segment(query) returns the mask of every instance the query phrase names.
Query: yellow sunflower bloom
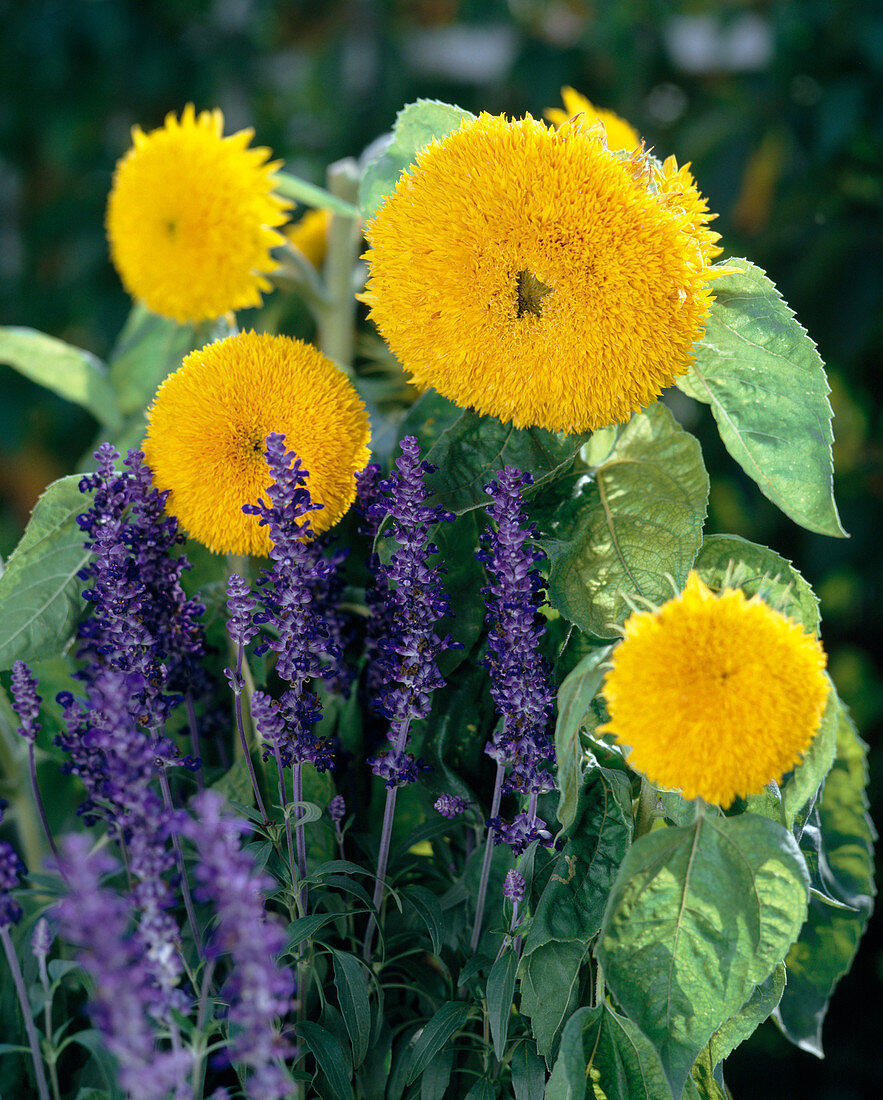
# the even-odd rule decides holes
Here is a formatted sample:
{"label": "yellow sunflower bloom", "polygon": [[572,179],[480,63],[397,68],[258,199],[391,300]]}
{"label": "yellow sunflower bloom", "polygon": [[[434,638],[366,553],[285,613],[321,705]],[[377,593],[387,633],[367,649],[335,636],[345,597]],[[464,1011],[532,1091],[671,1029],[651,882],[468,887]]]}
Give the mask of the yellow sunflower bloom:
{"label": "yellow sunflower bloom", "polygon": [[712,300],[709,270],[699,234],[709,216],[677,193],[656,190],[653,164],[645,155],[608,152],[598,131],[577,118],[555,130],[529,116],[516,122],[484,114],[422,151],[367,227],[370,278],[363,297],[381,334],[420,388],[431,386],[455,403],[524,426],[576,432],[625,421],[688,368]]}
{"label": "yellow sunflower bloom", "polygon": [[322,264],[327,250],[328,236],[331,219],[330,211],[322,209],[307,210],[298,221],[285,228],[284,233],[286,238],[294,247],[298,248],[314,267],[319,268]]}
{"label": "yellow sunflower bloom", "polygon": [[349,380],[335,364],[310,345],[288,337],[245,332],[211,344],[186,356],[181,367],[163,382],[148,413],[148,434],[142,448],[158,489],[170,491],[166,507],[188,534],[215,552],[266,555],[270,549],[269,533],[256,517],[243,514],[242,506],[264,496],[270,478],[264,455],[266,437],[272,432],[285,433],[287,448],[295,452],[309,473],[308,486],[312,500],[324,506],[309,516],[316,534],[328,529],[343,516],[356,496],[355,473],[368,464],[370,427],[365,407]]}
{"label": "yellow sunflower bloom", "polygon": [[560,126],[568,120],[582,113],[589,123],[601,122],[605,129],[608,149],[615,150],[637,151],[641,146],[641,138],[635,129],[625,120],[610,110],[595,107],[587,98],[567,85],[560,90],[565,109],[551,108],[544,111],[544,117],[555,126]]}
{"label": "yellow sunflower bloom", "polygon": [[629,748],[628,763],[660,787],[678,789],[686,799],[700,798],[727,808],[736,797],[757,793],[797,764],[818,730],[829,689],[824,672],[826,657],[818,640],[755,596],[748,600],[742,591],[726,588],[717,596],[692,572],[684,591],[655,611],[633,613],[624,625],[624,639],[614,651],[603,689],[611,720],[603,729]]}
{"label": "yellow sunflower bloom", "polygon": [[133,146],[117,165],[107,207],[106,226],[112,260],[128,293],[153,311],[183,323],[213,319],[233,310],[261,305],[261,292],[272,289],[265,275],[278,267],[269,251],[284,240],[274,228],[286,222],[287,203],[273,194],[274,173],[280,162],[266,163],[270,152],[265,148],[247,148],[254,131],[248,129],[223,138],[223,115],[218,109],[197,114],[189,103],[179,119],[170,112],[163,126],[146,134],[137,126],[132,129]]}

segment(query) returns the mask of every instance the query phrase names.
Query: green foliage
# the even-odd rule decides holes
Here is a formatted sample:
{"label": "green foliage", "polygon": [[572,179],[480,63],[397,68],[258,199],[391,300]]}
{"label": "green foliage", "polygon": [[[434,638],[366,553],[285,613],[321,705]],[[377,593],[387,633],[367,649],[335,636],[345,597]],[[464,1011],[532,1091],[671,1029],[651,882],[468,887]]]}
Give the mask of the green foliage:
{"label": "green foliage", "polygon": [[73,634],[82,612],[81,592],[84,584],[77,575],[88,563],[90,555],[84,548],[83,532],[76,523],[76,516],[87,509],[88,501],[79,490],[80,475],[70,475],[51,484],[40,497],[26,530],[0,577],[0,619],[4,626],[4,635],[0,642],[0,668],[10,668],[17,659],[31,662],[52,656],[65,648]]}
{"label": "green foliage", "polygon": [[633,417],[619,433],[609,452],[588,472],[575,471],[564,485],[565,496],[549,519],[541,521],[540,543],[550,558],[549,599],[552,606],[587,634],[603,638],[616,637],[616,627],[630,614],[629,600],[640,597],[661,603],[672,596],[672,582],[681,589],[700,547],[710,485],[697,440],[679,427],[665,406],[658,404]]}
{"label": "green foliage", "polygon": [[459,126],[462,120],[475,117],[470,113],[452,105],[431,100],[419,100],[404,107],[398,114],[390,142],[363,171],[359,191],[359,203],[364,219],[372,218],[385,198],[394,190],[400,175],[410,167],[419,152],[434,139],[441,139]]}
{"label": "green foliage", "polygon": [[805,864],[794,838],[780,826],[756,815],[747,814],[728,819],[702,816],[691,826],[651,832],[636,841],[621,864],[619,875],[612,888],[597,951],[607,984],[628,1016],[641,1028],[658,1052],[674,1096],[679,1097],[696,1057],[717,1029],[740,1009],[758,985],[768,978],[796,938],[806,915],[809,882]]}
{"label": "green foliage", "polygon": [[857,734],[845,708],[838,702],[834,711],[836,722],[836,759],[824,782],[818,809],[816,862],[822,885],[834,903],[815,891],[811,895],[807,921],[786,959],[787,985],[775,1016],[785,1035],[796,1045],[822,1057],[822,1026],[832,993],[841,977],[849,970],[872,909],[875,892],[873,876],[873,847],[876,835],[868,814],[865,790],[867,782],[866,748]]}
{"label": "green foliage", "polygon": [[695,363],[677,382],[680,389],[695,399],[710,405],[726,448],[766,496],[788,516],[810,530],[833,536],[844,535],[833,498],[832,413],[827,398],[829,390],[823,366],[815,345],[764,272],[747,261],[729,259],[726,264],[742,270],[714,280],[715,296],[704,339],[697,345]]}
{"label": "green foliage", "polygon": [[611,653],[610,646],[588,653],[564,680],[558,692],[555,740],[559,800],[557,815],[561,827],[565,829],[571,825],[577,813],[577,801],[582,780],[583,752],[579,735],[589,706],[600,688],[604,674],[603,665]]}
{"label": "green foliage", "polygon": [[106,430],[115,431],[121,424],[121,414],[116,395],[108,380],[106,367],[95,356],[43,333],[30,329],[9,327],[0,329],[0,361],[13,367],[26,377],[66,399],[86,408]]}

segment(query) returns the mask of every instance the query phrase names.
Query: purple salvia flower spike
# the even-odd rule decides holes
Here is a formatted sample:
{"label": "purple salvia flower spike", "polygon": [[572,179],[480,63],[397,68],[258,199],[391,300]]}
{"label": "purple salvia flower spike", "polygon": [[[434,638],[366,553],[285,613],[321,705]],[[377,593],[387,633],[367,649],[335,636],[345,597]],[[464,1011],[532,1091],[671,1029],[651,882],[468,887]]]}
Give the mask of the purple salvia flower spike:
{"label": "purple salvia flower spike", "polygon": [[42,699],[37,693],[37,682],[26,664],[20,660],[15,662],[12,669],[11,683],[13,706],[21,723],[17,733],[33,744],[40,729],[39,716]]}
{"label": "purple salvia flower spike", "polygon": [[[26,868],[9,842],[0,839],[0,928],[5,928],[18,922],[23,915],[21,907],[12,896],[12,891],[18,888],[21,878],[26,872]],[[1,823],[6,804],[5,800],[0,800],[0,821]]]}
{"label": "purple salvia flower spike", "polygon": [[452,819],[461,814],[466,810],[468,803],[466,799],[460,796],[444,793],[435,802],[434,807],[438,813],[447,818]]}
{"label": "purple salvia flower spike", "polygon": [[246,1096],[259,1100],[279,1100],[292,1094],[291,1078],[276,1063],[293,1052],[277,1029],[275,1020],[287,1016],[295,989],[292,974],[274,960],[287,943],[283,926],[265,914],[264,895],[275,888],[276,882],[256,869],[251,855],[240,847],[240,837],[251,828],[242,820],[223,814],[223,800],[216,792],[207,791],[192,800],[198,818],[187,823],[186,832],[196,847],[198,859],[194,873],[200,899],[211,903],[218,919],[206,953],[212,959],[228,953],[232,966],[223,992],[230,1005],[228,1016],[232,1038],[227,1050],[230,1060],[243,1063],[251,1069],[245,1087]]}
{"label": "purple salvia flower spike", "polygon": [[130,931],[131,906],[125,899],[101,885],[101,875],[116,870],[116,862],[103,851],[89,855],[90,838],[80,833],[65,838],[62,860],[64,874],[70,893],[56,907],[63,936],[79,949],[79,960],[92,978],[95,989],[89,1005],[91,1016],[107,1048],[118,1061],[120,1086],[132,1100],[165,1100],[173,1091],[177,1100],[193,1095],[184,1083],[191,1066],[191,1053],[181,1050],[158,1051],[156,1031],[151,1019],[155,1008],[154,967],[149,964],[144,941]]}

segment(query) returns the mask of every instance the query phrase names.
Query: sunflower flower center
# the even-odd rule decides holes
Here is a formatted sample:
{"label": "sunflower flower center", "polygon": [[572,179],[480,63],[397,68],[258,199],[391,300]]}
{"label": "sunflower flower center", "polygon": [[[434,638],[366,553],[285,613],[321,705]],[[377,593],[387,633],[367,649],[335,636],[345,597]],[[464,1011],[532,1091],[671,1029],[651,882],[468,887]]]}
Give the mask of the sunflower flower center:
{"label": "sunflower flower center", "polygon": [[528,313],[541,317],[544,297],[552,292],[552,288],[544,284],[531,272],[525,269],[519,272],[516,277],[516,317],[520,318]]}

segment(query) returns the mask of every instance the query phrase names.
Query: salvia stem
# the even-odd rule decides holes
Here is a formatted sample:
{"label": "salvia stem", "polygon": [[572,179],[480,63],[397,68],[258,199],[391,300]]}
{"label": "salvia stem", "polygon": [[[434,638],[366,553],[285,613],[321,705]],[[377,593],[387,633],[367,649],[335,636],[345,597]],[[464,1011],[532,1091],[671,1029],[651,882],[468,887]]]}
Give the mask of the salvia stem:
{"label": "salvia stem", "polygon": [[251,781],[258,809],[265,824],[270,820],[263,801],[253,763],[244,727],[242,705],[242,692],[244,657],[244,645],[240,642],[237,648],[237,656],[235,673],[234,694],[236,723],[240,743]]}
{"label": "salvia stem", "polygon": [[277,770],[281,808],[285,823],[285,830],[290,872],[293,887],[295,875],[295,859],[292,832],[291,815],[285,812],[288,803],[285,780],[285,774],[279,746],[277,740],[273,738],[273,747]]}
{"label": "salvia stem", "polygon": [[308,900],[308,891],[305,883],[306,875],[306,841],[305,828],[300,822],[303,798],[303,761],[298,761],[292,766],[293,788],[293,800],[296,804],[295,836],[297,859],[297,870],[299,885],[299,900],[302,915],[306,915]]}
{"label": "salvia stem", "polygon": [[59,859],[59,853],[49,826],[37,779],[34,742],[28,742],[29,772],[34,801],[44,834],[50,850],[57,866],[60,866]]}
{"label": "salvia stem", "polygon": [[[489,826],[487,832],[482,867],[476,904],[476,911],[470,946],[473,953],[477,951],[480,938],[488,885],[493,848],[493,828]],[[499,813],[504,773],[504,764],[498,760],[490,815],[491,819],[498,817]]]}
{"label": "salvia stem", "polygon": [[[398,787],[391,787],[387,792],[378,859],[378,868],[374,892],[372,900],[375,910],[379,911],[384,891],[391,839],[397,792]],[[369,919],[366,932],[363,956],[367,962],[371,959],[374,935],[376,928],[376,917],[372,914]]]}
{"label": "salvia stem", "polygon": [[[194,703],[191,693],[187,692],[185,696],[185,706],[187,715],[192,755],[196,758],[201,758],[199,732]],[[200,765],[196,772],[197,785],[200,791],[204,789],[204,782],[203,769]]]}
{"label": "salvia stem", "polygon": [[[186,871],[182,848],[177,834],[173,826],[171,830],[171,838],[175,854],[177,867],[180,878],[181,891],[194,944],[198,949],[201,942]],[[171,812],[173,808],[171,793],[166,769],[162,766],[159,770],[160,785],[166,810]]]}
{"label": "salvia stem", "polygon": [[39,1038],[34,1025],[23,977],[16,953],[7,926],[3,924],[0,928],[0,935],[12,975],[24,1022],[31,1051],[38,1091],[40,1100],[50,1100],[50,1096],[41,1054]]}

